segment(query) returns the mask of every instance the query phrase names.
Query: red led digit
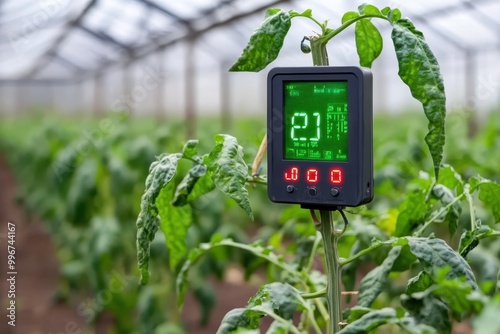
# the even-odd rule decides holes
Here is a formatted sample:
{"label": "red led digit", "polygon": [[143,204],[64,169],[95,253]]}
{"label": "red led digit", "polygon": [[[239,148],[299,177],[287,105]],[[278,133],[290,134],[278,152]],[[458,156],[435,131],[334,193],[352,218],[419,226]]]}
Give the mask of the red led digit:
{"label": "red led digit", "polygon": [[318,170],[314,168],[311,168],[307,170],[306,174],[306,178],[307,182],[312,183],[317,183],[318,181]]}
{"label": "red led digit", "polygon": [[284,175],[284,179],[287,181],[297,181],[298,179],[298,168],[296,167],[291,167],[289,170],[285,171]]}
{"label": "red led digit", "polygon": [[332,184],[342,184],[343,180],[343,173],[342,169],[338,168],[334,168],[330,170],[330,180]]}

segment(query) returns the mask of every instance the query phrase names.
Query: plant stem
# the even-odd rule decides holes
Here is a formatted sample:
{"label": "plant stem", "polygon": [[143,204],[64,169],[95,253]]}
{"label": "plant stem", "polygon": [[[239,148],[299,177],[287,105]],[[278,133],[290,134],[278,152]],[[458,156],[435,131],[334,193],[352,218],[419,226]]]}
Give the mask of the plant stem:
{"label": "plant stem", "polygon": [[311,252],[306,269],[307,272],[310,272],[314,263],[314,259],[317,253],[317,251],[322,239],[320,233],[317,232],[313,246]]}
{"label": "plant stem", "polygon": [[313,65],[318,66],[327,66],[329,65],[328,56],[326,48],[326,42],[324,41],[319,37],[311,37],[310,40],[311,50],[313,61]]}
{"label": "plant stem", "polygon": [[349,258],[342,261],[340,261],[340,267],[342,267],[347,264],[353,262],[368,253],[376,249],[385,245],[391,245],[395,241],[392,239],[386,241],[380,242],[373,244],[369,247],[361,251]]}
{"label": "plant stem", "polygon": [[327,34],[321,37],[322,43],[326,44],[328,41],[340,33],[352,24],[362,19],[371,18],[378,18],[386,20],[388,20],[386,16],[380,15],[361,15],[359,16],[349,20],[344,23],[339,27],[338,28],[333,30]]}
{"label": "plant stem", "polygon": [[323,297],[326,297],[326,289],[322,289],[314,292],[309,293],[305,293],[301,294],[302,298],[307,299],[311,299]]}
{"label": "plant stem", "polygon": [[337,245],[338,239],[333,233],[333,222],[331,212],[326,210],[320,210],[321,230],[324,246],[324,251],[326,260],[327,282],[327,301],[330,317],[329,329],[328,333],[331,334],[337,333],[340,329],[341,315],[341,289],[340,285],[341,277],[341,267],[339,261]]}
{"label": "plant stem", "polygon": [[425,229],[444,213],[449,210],[450,207],[452,206],[464,196],[463,192],[447,205],[439,210],[432,218],[425,222],[423,226],[417,231],[416,231],[414,235],[419,236],[421,236]]}
{"label": "plant stem", "polygon": [[473,201],[472,197],[470,193],[470,186],[471,185],[467,184],[464,186],[464,190],[463,194],[465,194],[465,196],[468,202],[469,206],[470,215],[471,225],[471,231],[474,231],[476,224],[475,212],[474,210]]}
{"label": "plant stem", "polygon": [[273,312],[268,312],[270,311],[266,308],[259,305],[260,306],[255,306],[249,309],[261,312],[269,316],[280,323],[284,325],[286,329],[295,334],[302,334],[292,323],[286,320],[275,313]]}

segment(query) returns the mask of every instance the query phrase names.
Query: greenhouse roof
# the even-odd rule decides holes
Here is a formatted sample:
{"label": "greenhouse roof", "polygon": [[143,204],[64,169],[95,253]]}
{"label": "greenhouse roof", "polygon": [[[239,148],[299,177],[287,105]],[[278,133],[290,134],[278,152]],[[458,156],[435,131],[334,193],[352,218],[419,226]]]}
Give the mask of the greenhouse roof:
{"label": "greenhouse roof", "polygon": [[[47,0],[35,3],[27,0],[5,0],[0,3],[0,81],[73,80],[98,75],[112,66],[127,63],[170,47],[179,42],[197,39],[197,47],[202,48],[213,57],[228,62],[237,58],[253,30],[259,25],[266,8],[273,7],[300,10],[312,8],[319,18],[328,19],[334,25],[339,22],[342,14],[349,10],[354,10],[363,1],[342,1],[331,6],[320,0],[307,1],[277,0],[186,0],[180,1],[150,0]],[[473,51],[481,52],[500,49],[500,23],[497,18],[500,13],[500,2],[493,0],[450,0],[426,1],[370,1],[380,7],[391,6],[400,8],[404,16],[410,17],[424,33],[433,49],[438,53],[449,54]],[[293,25],[304,31],[314,31],[315,27],[306,20],[297,20]],[[296,42],[287,44],[282,52],[293,56],[292,47],[298,50]],[[344,36],[352,36],[352,31]]]}

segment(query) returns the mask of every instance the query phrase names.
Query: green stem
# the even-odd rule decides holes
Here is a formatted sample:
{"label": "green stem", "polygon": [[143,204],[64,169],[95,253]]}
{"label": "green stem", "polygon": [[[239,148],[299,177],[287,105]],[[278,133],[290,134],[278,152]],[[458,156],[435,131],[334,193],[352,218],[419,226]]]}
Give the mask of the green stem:
{"label": "green stem", "polygon": [[342,24],[341,26],[336,29],[333,30],[320,38],[322,42],[326,44],[328,41],[340,33],[352,24],[362,19],[373,18],[378,18],[383,19],[388,21],[387,17],[386,17],[382,15],[361,15],[359,16],[351,19]]}
{"label": "green stem", "polygon": [[251,177],[247,177],[246,182],[251,183],[253,183],[263,185],[267,185],[267,181],[260,179]]}
{"label": "green stem", "polygon": [[432,218],[425,222],[423,226],[418,230],[415,233],[416,236],[421,236],[425,229],[444,213],[449,210],[449,208],[462,198],[465,194],[463,192],[447,205],[439,210]]}
{"label": "green stem", "polygon": [[310,40],[311,48],[311,52],[314,66],[328,66],[329,64],[328,56],[326,48],[326,42],[322,40],[322,38],[315,37],[311,37]]}
{"label": "green stem", "polygon": [[314,329],[316,334],[322,334],[322,332],[315,318],[313,310],[309,307],[307,302],[300,296],[299,299],[300,303],[306,307],[306,310],[307,316]]}
{"label": "green stem", "polygon": [[476,224],[475,212],[474,210],[473,201],[472,197],[470,193],[470,186],[471,185],[467,184],[464,186],[464,190],[463,194],[465,194],[465,196],[469,205],[470,216],[471,224],[471,231],[474,231]]}
{"label": "green stem", "polygon": [[394,240],[391,239],[386,241],[380,242],[373,244],[369,247],[359,252],[353,256],[340,262],[340,266],[342,267],[347,264],[353,262],[372,251],[385,245],[390,245],[394,243]]}
{"label": "green stem", "polygon": [[312,268],[314,261],[314,259],[317,253],[317,251],[322,239],[320,233],[317,233],[316,238],[313,245],[306,269],[307,272],[310,272]]}
{"label": "green stem", "polygon": [[294,16],[297,17],[303,17],[309,19],[315,23],[322,29],[322,33],[324,33],[326,28],[326,24],[323,24],[313,17],[312,16],[308,16],[300,14],[298,14]]}
{"label": "green stem", "polygon": [[328,333],[331,334],[337,333],[340,329],[340,322],[342,321],[341,312],[341,289],[340,285],[341,279],[341,267],[339,262],[338,249],[337,250],[338,237],[333,234],[333,222],[331,212],[326,210],[320,210],[321,224],[321,231],[323,240],[325,257],[326,258],[327,286],[327,302],[330,316],[329,329]]}
{"label": "green stem", "polygon": [[249,309],[252,310],[264,313],[285,326],[287,330],[295,334],[302,334],[291,322],[286,320],[275,313],[274,312],[270,312],[267,308],[260,306],[255,306]]}
{"label": "green stem", "polygon": [[326,287],[325,289],[320,290],[310,293],[304,293],[300,295],[305,299],[311,299],[323,297],[326,297],[327,291]]}

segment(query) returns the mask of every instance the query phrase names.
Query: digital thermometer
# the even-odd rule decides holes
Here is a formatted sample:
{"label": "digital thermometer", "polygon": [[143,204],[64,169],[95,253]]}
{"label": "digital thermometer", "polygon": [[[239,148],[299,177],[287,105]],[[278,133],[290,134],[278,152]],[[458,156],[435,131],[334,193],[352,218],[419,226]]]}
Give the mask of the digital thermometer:
{"label": "digital thermometer", "polygon": [[268,77],[268,133],[268,195],[272,202],[301,204],[304,208],[317,208],[354,207],[371,201],[373,197],[373,139],[372,74],[367,68],[318,66],[316,67],[297,67],[275,68],[270,71]]}

